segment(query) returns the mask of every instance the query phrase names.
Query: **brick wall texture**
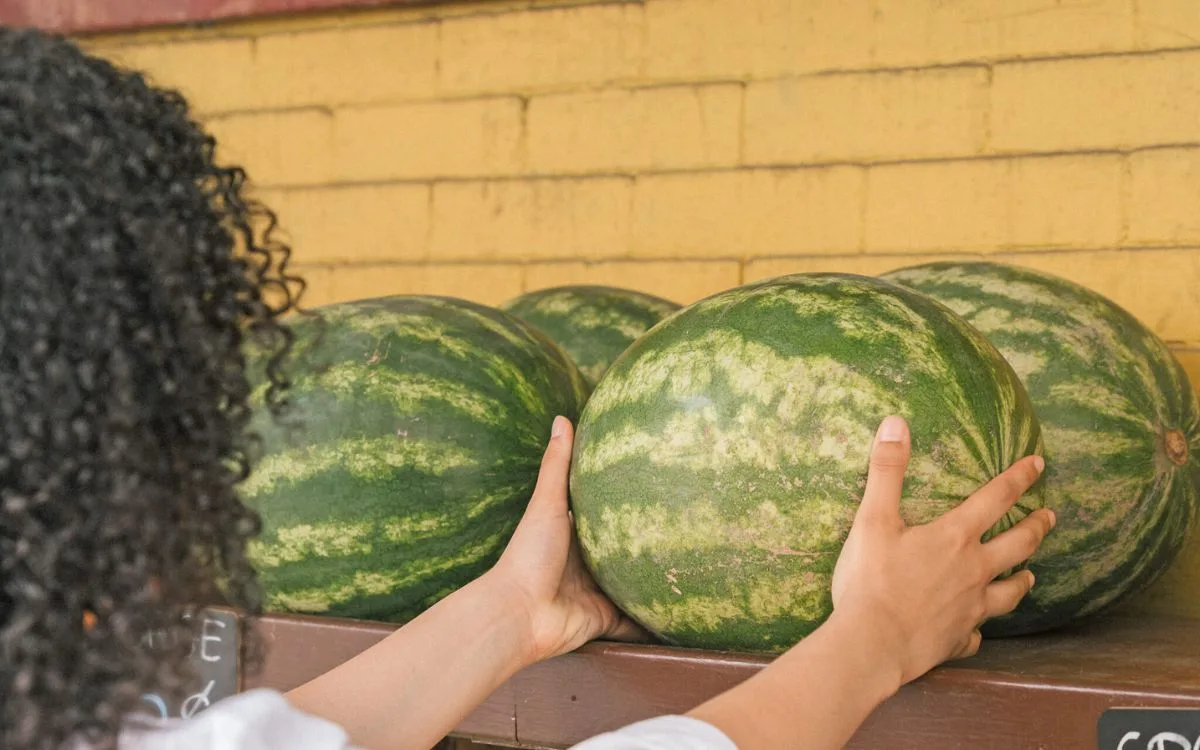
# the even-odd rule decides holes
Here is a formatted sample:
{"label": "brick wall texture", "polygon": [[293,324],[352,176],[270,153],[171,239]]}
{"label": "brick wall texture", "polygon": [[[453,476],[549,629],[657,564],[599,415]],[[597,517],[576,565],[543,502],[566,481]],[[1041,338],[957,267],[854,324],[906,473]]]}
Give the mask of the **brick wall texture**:
{"label": "brick wall texture", "polygon": [[[222,156],[246,165],[257,194],[276,210],[310,286],[309,305],[388,292],[448,293],[494,304],[529,289],[570,282],[602,282],[643,289],[686,303],[741,282],[792,271],[835,270],[869,273],[936,258],[987,256],[1059,273],[1109,295],[1174,344],[1200,385],[1200,15],[1193,0],[788,0],[492,1],[408,9],[317,15],[88,39],[90,48],[184,92],[220,143]],[[1155,607],[1200,616],[1199,540],[1153,601]]]}

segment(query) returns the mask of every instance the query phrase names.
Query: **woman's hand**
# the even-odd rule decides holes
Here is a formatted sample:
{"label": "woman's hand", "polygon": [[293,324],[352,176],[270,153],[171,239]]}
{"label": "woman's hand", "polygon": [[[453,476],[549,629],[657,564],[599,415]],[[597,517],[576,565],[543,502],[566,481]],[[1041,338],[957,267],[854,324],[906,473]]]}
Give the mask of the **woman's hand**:
{"label": "woman's hand", "polygon": [[947,660],[974,655],[980,646],[980,625],[986,620],[1012,611],[1035,583],[1032,572],[1022,571],[1002,580],[997,577],[1031,557],[1055,523],[1054,515],[1048,508],[1036,511],[1005,532],[982,544],[981,538],[1037,480],[1045,465],[1039,455],[1021,459],[949,512],[927,524],[907,529],[900,515],[901,489],[910,454],[910,432],[901,417],[890,417],[881,424],[872,452],[867,486],[853,528],[838,560],[833,580],[835,619],[864,628],[885,647],[902,685]]}
{"label": "woman's hand", "polygon": [[568,481],[574,429],[566,418],[556,417],[550,441],[544,454],[537,484],[524,515],[500,560],[486,576],[492,584],[503,588],[522,609],[529,625],[529,661],[537,661],[568,652],[596,638],[623,640],[647,640],[647,635],[619,611],[597,586],[584,567],[568,508]]}
{"label": "woman's hand", "polygon": [[450,594],[379,643],[287,694],[297,708],[328,718],[347,729],[355,746],[384,750],[416,750],[432,747],[503,683],[530,663],[569,651],[596,637],[638,638],[639,632],[598,589],[581,563],[567,506],[567,483],[572,441],[571,425],[561,417],[555,421],[532,498],[501,559],[487,573]]}
{"label": "woman's hand", "polygon": [[929,524],[907,528],[900,515],[901,489],[909,457],[909,431],[902,419],[892,417],[883,422],[873,445],[866,489],[855,521],[835,569],[833,584],[834,612],[824,624],[754,676],[688,713],[721,729],[743,750],[773,749],[831,750],[844,747],[869,713],[905,684],[946,660],[973,654],[979,646],[979,624],[1014,608],[1034,581],[1027,571],[999,581],[995,577],[1031,556],[1055,522],[1051,511],[1040,510],[983,544],[979,539],[1037,479],[1043,469],[1042,459],[1030,456],[1019,461],[952,510]]}

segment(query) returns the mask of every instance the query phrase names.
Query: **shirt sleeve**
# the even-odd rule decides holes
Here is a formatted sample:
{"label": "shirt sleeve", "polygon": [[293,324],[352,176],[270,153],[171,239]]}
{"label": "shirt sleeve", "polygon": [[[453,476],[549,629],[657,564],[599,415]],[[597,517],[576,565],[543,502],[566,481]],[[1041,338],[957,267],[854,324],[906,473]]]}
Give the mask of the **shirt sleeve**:
{"label": "shirt sleeve", "polygon": [[615,731],[596,736],[574,746],[570,750],[739,750],[728,736],[711,724],[691,717],[676,715],[667,715],[635,723]]}
{"label": "shirt sleeve", "polygon": [[343,728],[326,720],[302,712],[292,706],[280,692],[264,689],[255,689],[228,698],[187,720],[175,719],[164,721],[131,721],[122,734],[119,745],[120,750],[354,750]]}

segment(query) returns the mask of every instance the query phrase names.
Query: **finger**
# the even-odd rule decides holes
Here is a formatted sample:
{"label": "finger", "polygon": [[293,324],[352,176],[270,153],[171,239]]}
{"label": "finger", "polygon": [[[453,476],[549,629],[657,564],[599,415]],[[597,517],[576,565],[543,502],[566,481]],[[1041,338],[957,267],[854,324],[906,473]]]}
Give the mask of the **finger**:
{"label": "finger", "polygon": [[553,423],[550,440],[544,452],[537,481],[529,504],[526,511],[526,515],[549,513],[555,514],[567,512],[568,481],[570,465],[573,432],[570,422],[565,417],[557,416]]}
{"label": "finger", "polygon": [[589,581],[594,589],[599,590],[584,561],[577,534],[573,524],[569,530],[569,543],[566,558],[566,566],[568,571],[577,571]]}
{"label": "finger", "polygon": [[1050,509],[1040,509],[1027,516],[1014,526],[989,540],[983,547],[989,571],[994,576],[1021,564],[1032,557],[1055,524],[1055,516]]}
{"label": "finger", "polygon": [[985,592],[987,616],[989,619],[1007,614],[1014,610],[1034,585],[1034,575],[1026,569],[1007,578],[990,584]]}
{"label": "finger", "polygon": [[943,520],[964,530],[973,537],[981,536],[1007,513],[1017,501],[1039,478],[1044,467],[1044,460],[1039,456],[1028,456],[1016,462],[977,491],[961,504],[945,514]]}
{"label": "finger", "polygon": [[954,660],[966,659],[976,655],[981,647],[982,639],[981,630],[975,629],[969,636],[967,641],[963,646],[951,659]]}
{"label": "finger", "polygon": [[[560,416],[555,418],[551,431],[551,436],[542,458],[538,476],[533,493],[507,546],[501,561],[523,558],[532,559],[536,566],[561,570],[568,557],[572,539],[568,505],[568,482],[571,454],[572,431],[570,421]],[[564,528],[567,532],[559,535],[553,531]]]}
{"label": "finger", "polygon": [[910,433],[906,423],[900,416],[889,416],[880,424],[872,448],[865,491],[857,514],[858,518],[875,523],[900,524],[899,508],[904,478],[910,454]]}
{"label": "finger", "polygon": [[627,617],[621,616],[613,627],[602,637],[606,640],[634,643],[653,644],[659,642],[652,634]]}

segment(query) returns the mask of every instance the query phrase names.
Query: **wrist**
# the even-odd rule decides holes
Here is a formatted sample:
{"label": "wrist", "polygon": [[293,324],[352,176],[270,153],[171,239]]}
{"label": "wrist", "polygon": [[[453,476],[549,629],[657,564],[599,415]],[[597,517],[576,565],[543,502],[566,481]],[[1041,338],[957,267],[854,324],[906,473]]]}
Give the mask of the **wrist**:
{"label": "wrist", "polygon": [[539,661],[535,624],[537,614],[528,594],[523,589],[506,578],[503,573],[493,568],[467,586],[475,590],[475,594],[488,602],[485,609],[492,616],[497,627],[496,635],[501,642],[509,645],[508,651],[511,656],[515,672]]}
{"label": "wrist", "polygon": [[880,617],[872,616],[868,613],[835,611],[822,627],[829,631],[829,637],[836,642],[841,653],[858,665],[861,680],[868,690],[880,703],[894,695],[907,680],[903,654],[906,645],[903,636]]}

